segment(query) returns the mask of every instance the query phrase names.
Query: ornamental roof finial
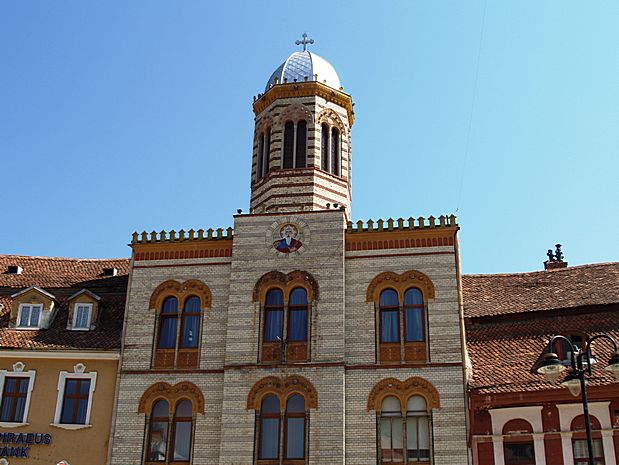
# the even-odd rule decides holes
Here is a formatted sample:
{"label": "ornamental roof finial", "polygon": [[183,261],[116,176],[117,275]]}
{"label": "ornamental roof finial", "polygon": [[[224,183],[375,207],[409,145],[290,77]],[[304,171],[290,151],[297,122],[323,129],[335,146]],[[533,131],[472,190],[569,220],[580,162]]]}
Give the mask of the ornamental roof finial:
{"label": "ornamental roof finial", "polygon": [[315,40],[311,39],[307,39],[308,36],[306,32],[305,31],[302,35],[303,38],[304,39],[295,41],[295,44],[298,45],[303,45],[303,51],[306,51],[306,46],[309,44],[313,44]]}

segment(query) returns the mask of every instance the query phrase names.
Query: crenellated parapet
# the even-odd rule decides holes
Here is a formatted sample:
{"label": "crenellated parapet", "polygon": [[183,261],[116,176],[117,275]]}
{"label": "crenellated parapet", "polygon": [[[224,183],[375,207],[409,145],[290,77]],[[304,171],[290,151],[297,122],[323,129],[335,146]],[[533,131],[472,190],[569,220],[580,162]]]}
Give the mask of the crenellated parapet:
{"label": "crenellated parapet", "polygon": [[416,248],[423,247],[453,247],[456,241],[455,237],[459,228],[456,219],[456,215],[445,215],[413,218],[383,219],[352,222],[348,222],[346,233],[346,251],[357,251]]}
{"label": "crenellated parapet", "polygon": [[133,256],[136,261],[145,260],[166,260],[210,258],[231,257],[232,253],[233,233],[233,227],[219,228],[179,230],[143,232],[133,232],[130,246],[133,250]]}
{"label": "crenellated parapet", "polygon": [[210,228],[206,230],[202,229],[195,230],[191,229],[186,231],[182,229],[178,231],[173,230],[167,231],[163,230],[158,232],[156,231],[148,232],[144,231],[140,233],[136,232],[132,233],[132,239],[131,244],[159,243],[168,242],[195,241],[212,240],[233,239],[233,227],[228,227],[227,229],[219,228],[216,229]]}
{"label": "crenellated parapet", "polygon": [[354,222],[348,221],[347,233],[374,232],[400,230],[409,230],[429,228],[436,228],[457,227],[456,216],[452,215],[440,215],[439,217],[429,216],[428,218],[420,217],[416,218],[410,217],[408,219],[400,218],[395,220],[391,218],[386,220],[380,219],[376,221],[370,219],[365,222],[361,220]]}

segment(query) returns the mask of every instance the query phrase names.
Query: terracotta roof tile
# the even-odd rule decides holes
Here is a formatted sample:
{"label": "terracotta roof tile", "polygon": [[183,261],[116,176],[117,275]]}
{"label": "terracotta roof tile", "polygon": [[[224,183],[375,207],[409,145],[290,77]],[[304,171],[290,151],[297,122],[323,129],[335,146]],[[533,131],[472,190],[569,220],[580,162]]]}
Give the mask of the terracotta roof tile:
{"label": "terracotta roof tile", "polygon": [[525,273],[481,275],[464,275],[462,280],[465,317],[477,317],[544,310],[608,304],[619,302],[619,263],[615,262],[569,267],[551,271],[541,271]]}
{"label": "terracotta roof tile", "polygon": [[[0,286],[0,349],[65,350],[118,350],[120,346],[129,267],[129,259],[79,259],[44,257],[34,257],[11,255],[0,255]],[[8,323],[12,299],[10,297],[14,292],[35,285],[54,295],[59,307],[50,329],[34,330],[18,330],[9,328]],[[82,289],[87,289],[100,297],[101,316],[95,329],[90,331],[72,331],[66,329],[68,314],[67,302],[69,297]],[[23,270],[22,274],[14,275],[5,273],[9,265],[19,265]],[[118,272],[117,276],[103,276],[103,268],[116,268]]]}

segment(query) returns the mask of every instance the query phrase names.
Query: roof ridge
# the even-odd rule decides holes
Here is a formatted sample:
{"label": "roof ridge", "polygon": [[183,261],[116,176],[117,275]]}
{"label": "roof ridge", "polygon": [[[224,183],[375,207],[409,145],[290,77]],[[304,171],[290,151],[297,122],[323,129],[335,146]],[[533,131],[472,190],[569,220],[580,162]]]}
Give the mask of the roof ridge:
{"label": "roof ridge", "polygon": [[6,258],[25,259],[33,259],[56,260],[79,261],[90,261],[94,262],[107,261],[129,261],[131,257],[113,258],[79,258],[69,257],[49,256],[45,256],[10,254],[0,254],[0,259]]}
{"label": "roof ridge", "polygon": [[556,274],[576,269],[590,268],[594,268],[613,265],[615,266],[619,266],[619,262],[600,262],[598,263],[593,263],[569,266],[549,271],[547,270],[538,270],[522,272],[502,273],[483,273],[463,274],[463,277],[475,277],[512,276],[529,275],[541,273],[547,274],[548,273]]}

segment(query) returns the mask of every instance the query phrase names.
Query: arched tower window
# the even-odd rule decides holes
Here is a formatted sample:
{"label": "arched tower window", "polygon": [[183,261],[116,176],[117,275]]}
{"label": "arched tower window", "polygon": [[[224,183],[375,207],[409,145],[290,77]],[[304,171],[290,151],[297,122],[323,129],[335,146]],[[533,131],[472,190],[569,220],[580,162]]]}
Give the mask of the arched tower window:
{"label": "arched tower window", "polygon": [[280,419],[280,408],[279,399],[273,395],[267,395],[262,400],[259,417],[259,452],[258,456],[260,460],[278,460],[279,456]]}
{"label": "arched tower window", "polygon": [[329,161],[329,127],[327,124],[323,123],[321,127],[321,167],[323,171],[329,171],[330,164]]}
{"label": "arched tower window", "polygon": [[379,317],[380,349],[381,361],[400,361],[401,357],[400,342],[400,316],[398,295],[396,291],[392,289],[386,289],[381,292],[379,302]]}
{"label": "arched tower window", "polygon": [[263,167],[263,154],[264,150],[265,138],[264,133],[261,133],[259,137],[257,157],[256,164],[256,180],[260,180],[263,176],[262,172],[263,170],[262,165]]}
{"label": "arched tower window", "polygon": [[270,156],[270,149],[271,129],[270,127],[260,134],[259,138],[257,158],[256,175],[256,180],[259,180],[265,176],[269,172]]}
{"label": "arched tower window", "polygon": [[305,120],[301,120],[297,122],[296,133],[296,153],[295,168],[302,168],[306,167],[307,161],[306,162],[307,154],[307,124]]}
{"label": "arched tower window", "polygon": [[284,141],[283,148],[284,152],[283,161],[283,168],[285,169],[294,167],[294,160],[293,156],[294,152],[294,123],[291,121],[287,121],[284,126]]}
{"label": "arched tower window", "polygon": [[332,166],[331,173],[337,176],[340,176],[340,134],[339,130],[335,127],[333,127],[331,133],[331,154]]}
{"label": "arched tower window", "polygon": [[307,122],[302,119],[296,122],[288,121],[284,124],[283,153],[283,169],[298,168],[304,168],[307,164]]}

